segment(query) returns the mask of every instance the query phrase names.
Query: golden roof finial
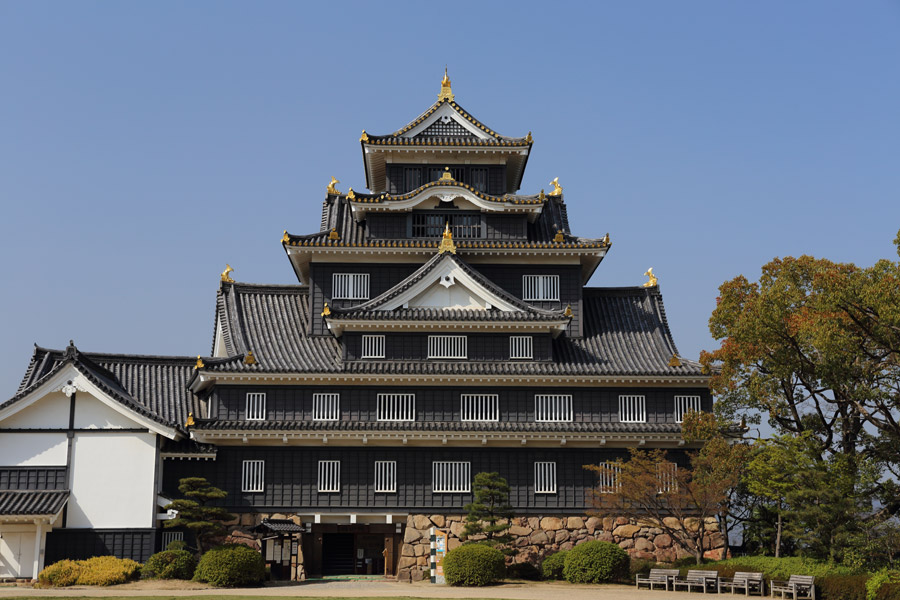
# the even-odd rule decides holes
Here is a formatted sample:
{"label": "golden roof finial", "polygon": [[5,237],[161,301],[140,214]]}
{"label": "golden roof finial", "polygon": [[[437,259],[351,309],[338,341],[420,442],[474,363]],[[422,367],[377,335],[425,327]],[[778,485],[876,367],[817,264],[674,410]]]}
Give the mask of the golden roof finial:
{"label": "golden roof finial", "polygon": [[340,191],[336,189],[335,184],[341,182],[332,176],[331,181],[328,185],[326,189],[327,194],[339,195]]}
{"label": "golden roof finial", "polygon": [[202,360],[200,355],[197,355],[197,360],[194,367],[194,370],[200,369],[204,367],[205,366]]}
{"label": "golden roof finial", "polygon": [[226,264],[226,269],[222,272],[221,277],[221,282],[235,283],[230,274],[234,271],[232,267],[228,264]]}
{"label": "golden roof finial", "polygon": [[191,413],[190,411],[189,414],[187,418],[185,423],[185,427],[191,427],[195,426],[195,422],[192,411]]}
{"label": "golden roof finial", "polygon": [[558,229],[553,239],[554,244],[555,243],[562,243],[565,241],[563,231],[560,229]]}
{"label": "golden roof finial", "polygon": [[549,183],[555,187],[548,195],[552,197],[556,197],[562,195],[563,190],[562,186],[559,185],[558,181],[558,177],[557,177]]}
{"label": "golden roof finial", "polygon": [[286,230],[284,230],[283,236],[281,240],[283,244],[284,243],[288,243],[289,241],[289,235],[288,235]]}
{"label": "golden roof finial", "polygon": [[642,285],[646,288],[655,287],[658,285],[658,279],[653,273],[653,269],[651,266],[643,275],[648,276],[649,280]]}
{"label": "golden roof finial", "polygon": [[323,317],[327,317],[331,315],[331,311],[329,307],[327,302],[324,303],[323,311],[321,312],[321,316]]}
{"label": "golden roof finial", "polygon": [[602,241],[605,246],[609,246],[610,244],[610,237],[608,232],[607,232]]}
{"label": "golden roof finial", "polygon": [[346,197],[350,200],[354,200],[356,196],[352,188],[353,187],[350,187],[348,193]]}
{"label": "golden roof finial", "polygon": [[567,306],[564,312],[564,316],[569,317],[569,318],[573,317],[573,312],[571,308],[571,305],[567,305]]}
{"label": "golden roof finial", "polygon": [[541,189],[539,196],[539,198],[542,202],[546,198],[544,189]]}
{"label": "golden roof finial", "polygon": [[338,240],[340,239],[340,235],[338,233],[335,228],[332,228],[329,234],[328,239],[331,240]]}
{"label": "golden roof finial", "polygon": [[452,174],[450,171],[449,167],[445,167],[445,169],[441,176],[440,181],[454,181]]}
{"label": "golden roof finial", "polygon": [[369,138],[365,130],[362,130],[362,132],[361,136],[359,140],[361,142],[368,142],[369,140]]}
{"label": "golden roof finial", "polygon": [[438,100],[441,101],[445,100],[452,101],[454,100],[454,95],[451,88],[451,82],[448,76],[447,68],[445,65],[445,73],[443,78],[441,82],[441,91],[438,97]]}
{"label": "golden roof finial", "polygon": [[670,367],[678,367],[682,366],[681,360],[680,359],[677,354],[673,354],[668,363],[669,368]]}
{"label": "golden roof finial", "polygon": [[249,365],[253,365],[257,364],[257,361],[252,351],[248,351],[243,360],[244,364]]}
{"label": "golden roof finial", "polygon": [[526,142],[530,144],[534,143],[533,142],[532,132],[530,131],[529,131],[525,139]]}
{"label": "golden roof finial", "polygon": [[456,246],[453,240],[452,232],[449,226],[449,220],[446,224],[442,239],[438,249],[438,254],[442,254],[448,252],[452,254],[456,254]]}

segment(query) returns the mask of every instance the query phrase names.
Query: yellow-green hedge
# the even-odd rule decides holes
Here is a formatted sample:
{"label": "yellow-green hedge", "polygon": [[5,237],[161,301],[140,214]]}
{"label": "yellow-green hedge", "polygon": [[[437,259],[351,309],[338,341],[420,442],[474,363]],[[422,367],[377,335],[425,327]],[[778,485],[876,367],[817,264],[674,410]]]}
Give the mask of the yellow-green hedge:
{"label": "yellow-green hedge", "polygon": [[67,587],[73,585],[87,585],[106,586],[124,583],[139,577],[141,564],[129,559],[120,559],[113,556],[101,556],[79,561],[63,560],[48,566],[38,575],[38,580],[41,585],[52,587]]}

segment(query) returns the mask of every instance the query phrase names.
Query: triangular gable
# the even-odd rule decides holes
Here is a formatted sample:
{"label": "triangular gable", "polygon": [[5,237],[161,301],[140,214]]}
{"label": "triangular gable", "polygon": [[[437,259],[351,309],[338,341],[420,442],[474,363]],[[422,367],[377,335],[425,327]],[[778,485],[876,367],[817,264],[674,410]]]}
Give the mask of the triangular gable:
{"label": "triangular gable", "polygon": [[[472,137],[489,141],[498,139],[497,135],[491,135],[476,124],[463,116],[452,103],[442,102],[440,106],[419,123],[402,132],[399,136],[408,138],[419,137],[429,137],[433,136],[440,137]],[[455,131],[460,133],[443,133],[443,131]],[[426,131],[432,131],[431,135],[426,135]]]}

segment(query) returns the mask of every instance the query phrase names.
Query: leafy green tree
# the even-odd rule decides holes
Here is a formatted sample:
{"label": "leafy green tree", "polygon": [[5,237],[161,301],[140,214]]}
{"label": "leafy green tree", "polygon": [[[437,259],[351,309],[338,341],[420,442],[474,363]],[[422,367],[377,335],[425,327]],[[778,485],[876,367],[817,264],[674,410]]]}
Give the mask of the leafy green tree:
{"label": "leafy green tree", "polygon": [[507,481],[496,472],[484,472],[476,474],[473,485],[474,501],[466,506],[467,516],[466,522],[462,536],[464,540],[483,535],[487,543],[493,546],[504,546],[512,542],[512,538],[508,533],[514,513],[508,501],[510,489]]}
{"label": "leafy green tree", "polygon": [[222,508],[208,505],[208,503],[225,498],[228,493],[213,486],[204,478],[196,477],[190,477],[179,480],[179,492],[187,498],[178,499],[165,506],[166,510],[175,510],[179,513],[176,518],[166,521],[164,525],[166,528],[185,527],[193,531],[197,539],[199,549],[202,554],[214,539],[222,536],[227,532],[223,523],[234,519],[235,515],[229,513]]}

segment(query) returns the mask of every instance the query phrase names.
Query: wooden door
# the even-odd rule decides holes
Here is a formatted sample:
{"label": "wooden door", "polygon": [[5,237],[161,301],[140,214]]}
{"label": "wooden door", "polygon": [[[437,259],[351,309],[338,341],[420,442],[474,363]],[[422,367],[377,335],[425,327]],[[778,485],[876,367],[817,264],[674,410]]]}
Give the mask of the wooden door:
{"label": "wooden door", "polygon": [[395,567],[394,534],[385,534],[384,539],[384,549],[383,553],[384,559],[384,573],[386,577],[391,576],[391,577],[396,576],[394,565]]}

